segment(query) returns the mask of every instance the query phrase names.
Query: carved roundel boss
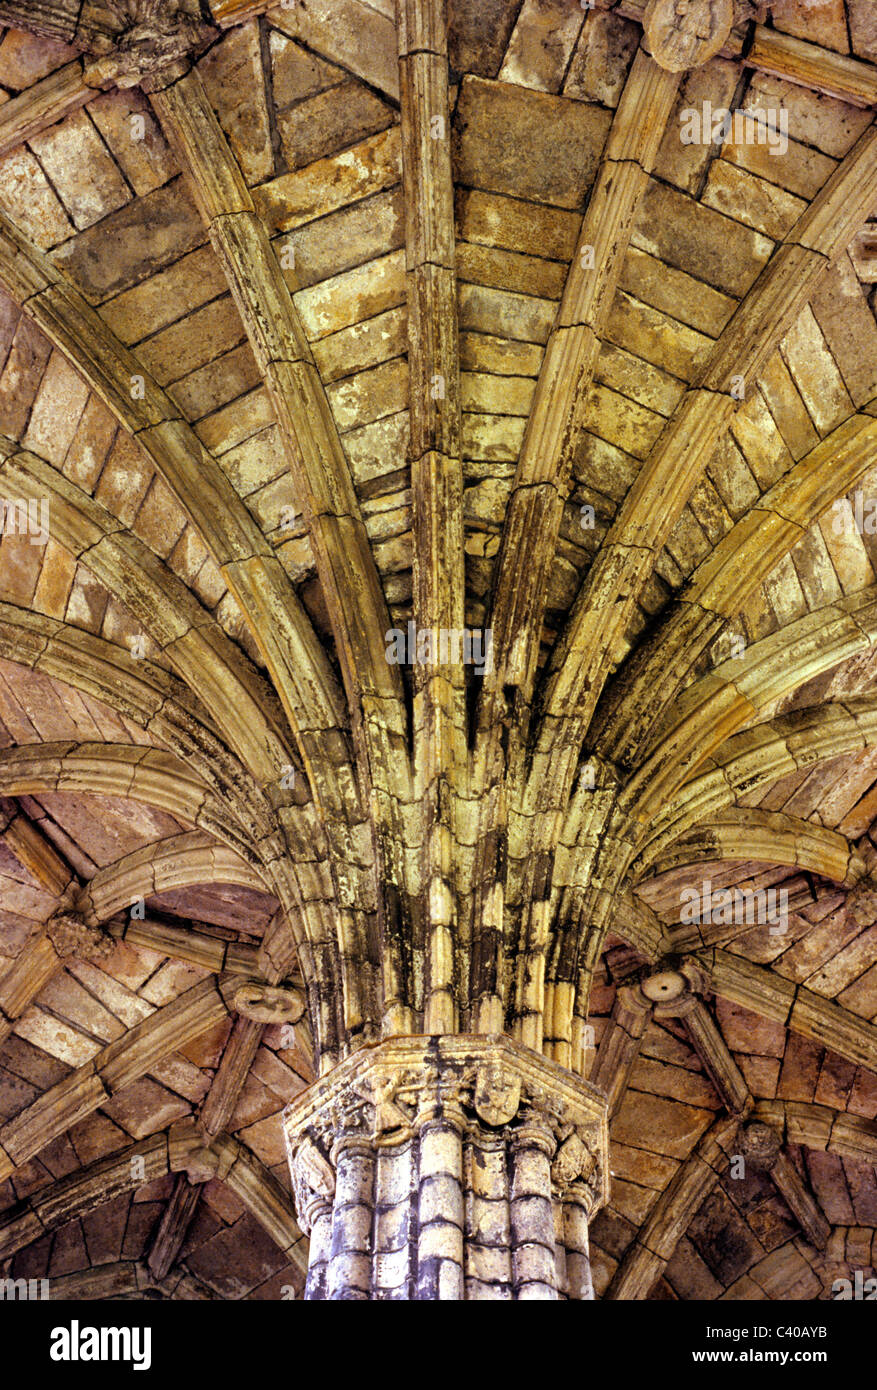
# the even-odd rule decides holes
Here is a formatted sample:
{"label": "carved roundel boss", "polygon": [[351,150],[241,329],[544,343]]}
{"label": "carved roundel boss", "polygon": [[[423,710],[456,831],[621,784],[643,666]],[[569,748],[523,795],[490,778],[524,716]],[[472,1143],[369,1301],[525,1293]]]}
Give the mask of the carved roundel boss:
{"label": "carved roundel boss", "polygon": [[648,47],[654,60],[667,71],[678,72],[704,64],[720,50],[729,36],[734,17],[733,0],[649,0],[643,19]]}

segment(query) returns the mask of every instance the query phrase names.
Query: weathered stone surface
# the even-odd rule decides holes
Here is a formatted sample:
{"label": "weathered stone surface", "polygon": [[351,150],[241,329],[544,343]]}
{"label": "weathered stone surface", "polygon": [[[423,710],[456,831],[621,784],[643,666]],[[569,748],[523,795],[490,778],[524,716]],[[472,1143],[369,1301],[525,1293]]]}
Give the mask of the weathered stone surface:
{"label": "weathered stone surface", "polygon": [[620,97],[628,70],[641,38],[638,26],[616,13],[608,13],[589,9],[563,86],[564,95],[615,107]]}
{"label": "weathered stone surface", "polygon": [[271,177],[274,171],[274,159],[258,23],[254,20],[229,31],[219,44],[213,47],[198,66],[204,83],[247,182],[255,185]]}
{"label": "weathered stone surface", "polygon": [[290,110],[279,115],[278,122],[283,152],[291,170],[302,167],[375,134],[393,124],[396,117],[393,109],[361,84],[348,80],[339,86],[301,101]]}
{"label": "weathered stone surface", "polygon": [[344,70],[321,59],[293,40],[273,29],[269,37],[272,71],[272,87],[274,99],[279,110],[317,94],[344,81]]}
{"label": "weathered stone surface", "polygon": [[748,142],[726,141],[721,156],[767,182],[778,185],[795,196],[809,200],[817,194],[827,181],[836,166],[833,160],[817,151],[790,138],[780,168],[768,147],[751,140],[751,134]]}
{"label": "weathered stone surface", "polygon": [[307,6],[298,6],[293,10],[281,6],[270,11],[271,20],[283,33],[305,45],[317,54],[343,66],[393,98],[398,98],[398,75],[394,27],[389,16],[375,12],[377,8],[354,0],[310,0]]}
{"label": "weathered stone surface", "polygon": [[204,236],[198,215],[181,181],[175,181],[114,213],[100,225],[71,240],[58,254],[58,261],[90,301],[101,301],[147,279],[202,243]]}
{"label": "weathered stone surface", "polygon": [[[170,180],[178,171],[172,155],[160,132],[146,100],[137,89],[104,93],[89,103],[88,112],[137,196],[146,194]],[[142,136],[140,121],[136,118],[142,118]]]}
{"label": "weathered stone surface", "polygon": [[684,198],[681,194],[652,182],[647,190],[632,240],[637,248],[666,261],[676,268],[690,272],[697,270],[699,276],[721,291],[738,298],[751,286],[773,247],[765,237]]}
{"label": "weathered stone surface", "polygon": [[35,137],[30,144],[78,231],[89,227],[126,204],[131,197],[125,181],[103,144],[87,114],[80,110],[47,133]]}
{"label": "weathered stone surface", "polygon": [[249,1215],[244,1215],[237,1226],[221,1231],[188,1258],[194,1273],[208,1284],[218,1296],[232,1299],[244,1297],[254,1288],[261,1284],[285,1264],[285,1260],[267,1234]]}
{"label": "weathered stone surface", "polygon": [[711,1117],[709,1111],[635,1091],[629,1090],[614,1125],[614,1131],[621,1142],[634,1146],[644,1134],[649,1134],[657,1152],[668,1157],[684,1158],[706,1127]]}
{"label": "weathered stone surface", "polygon": [[714,162],[717,146],[701,137],[701,141],[686,143],[683,139],[690,111],[702,112],[707,101],[713,111],[730,109],[737,81],[737,66],[718,57],[684,75],[674,110],[669,119],[653,169],[657,176],[692,194],[696,194],[708,167]]}
{"label": "weathered stone surface", "polygon": [[[471,77],[462,84],[455,120],[454,135],[455,177],[465,185],[568,209],[579,209],[590,184],[609,124],[607,114],[596,108],[540,93],[510,88]],[[557,127],[563,130],[563,143],[558,148]]]}
{"label": "weathered stone surface", "polygon": [[395,185],[400,178],[398,133],[392,128],[366,140],[351,150],[314,163],[303,170],[283,176],[255,190],[256,206],[272,231],[287,231]]}
{"label": "weathered stone surface", "polygon": [[818,0],[815,5],[805,0],[775,0],[772,11],[774,25],[782,31],[835,50],[840,53],[847,53],[850,49],[845,20],[845,8],[843,0]]}
{"label": "weathered stone surface", "polygon": [[689,1228],[689,1239],[715,1275],[725,1287],[740,1275],[761,1253],[761,1246],[747,1225],[742,1221],[725,1195],[718,1190],[708,1198]]}
{"label": "weathered stone surface", "polygon": [[877,18],[865,0],[849,0],[848,9],[848,17],[852,50],[856,56],[873,61],[877,58]]}
{"label": "weathered stone surface", "polygon": [[784,237],[805,205],[803,199],[754,177],[731,160],[722,159],[712,162],[703,199],[706,205],[751,227],[768,237],[778,240]]}
{"label": "weathered stone surface", "polygon": [[139,285],[114,297],[102,309],[105,320],[124,343],[133,343],[154,333],[220,295],[222,291],[221,273],[212,248],[204,247],[183,257],[166,270],[160,272]]}
{"label": "weathered stone surface", "polygon": [[500,80],[548,92],[555,92],[559,90],[585,17],[583,13],[554,0],[525,0],[511,35],[499,75]]}
{"label": "weathered stone surface", "polygon": [[60,40],[37,35],[12,27],[7,30],[0,46],[0,69],[3,85],[15,90],[26,89],[67,62],[75,56],[75,50]]}
{"label": "weathered stone surface", "polygon": [[32,239],[35,245],[44,251],[65,241],[73,234],[73,228],[60,202],[31,152],[25,149],[5,156],[0,162],[0,205]]}

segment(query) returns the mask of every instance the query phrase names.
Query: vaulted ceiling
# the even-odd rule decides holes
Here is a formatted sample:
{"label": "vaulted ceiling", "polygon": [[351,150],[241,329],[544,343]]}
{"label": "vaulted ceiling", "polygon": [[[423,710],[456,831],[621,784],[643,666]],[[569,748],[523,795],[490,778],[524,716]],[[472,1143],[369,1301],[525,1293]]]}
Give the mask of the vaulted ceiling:
{"label": "vaulted ceiling", "polygon": [[[877,488],[877,21],[867,0],[792,0],[737,7],[737,24],[720,55],[680,78],[642,66],[642,2],[582,8],[572,0],[451,0],[449,112],[433,135],[450,142],[456,206],[446,209],[459,333],[446,332],[441,285],[412,322],[394,0],[214,0],[181,8],[210,30],[196,65],[203,104],[94,78],[80,31],[30,35],[7,3],[0,57],[0,498],[27,503],[48,533],[15,534],[8,508],[0,565],[0,1276],[50,1279],[53,1297],[287,1298],[300,1295],[307,1255],[292,1204],[279,1112],[314,1077],[309,1023],[249,1020],[236,1005],[236,981],[259,979],[294,996],[309,977],[282,919],[289,882],[316,913],[333,892],[326,843],[352,796],[332,737],[358,733],[338,692],[369,676],[344,599],[370,550],[392,626],[412,618],[412,430],[459,372],[467,629],[525,630],[547,720],[545,766],[576,720],[584,721],[598,786],[606,763],[634,769],[625,804],[643,830],[621,912],[598,943],[586,1064],[612,1096],[612,1197],[591,1231],[598,1298],[830,1298],[832,1280],[877,1262],[877,535],[854,518]],[[639,1037],[626,1005],[632,971],[671,953],[703,970],[702,1048],[683,1018],[656,1013]],[[787,930],[685,921],[679,905],[704,884],[789,892]],[[289,468],[280,398],[297,402],[321,457],[346,458],[353,487],[308,510]],[[680,112],[711,107],[786,113],[788,150],[757,142],[683,143]],[[727,1160],[742,1113],[770,1124],[782,1139],[782,1168],[735,1174]],[[591,851],[584,812],[564,848],[571,913]],[[569,495],[553,491],[540,466],[561,438],[571,466]],[[303,339],[314,362],[286,389],[281,335]],[[271,300],[271,264],[281,272],[295,309],[288,323]],[[514,684],[530,658],[515,650],[495,679]],[[291,866],[276,845],[275,811],[296,851]],[[218,127],[227,165],[208,143]]]}

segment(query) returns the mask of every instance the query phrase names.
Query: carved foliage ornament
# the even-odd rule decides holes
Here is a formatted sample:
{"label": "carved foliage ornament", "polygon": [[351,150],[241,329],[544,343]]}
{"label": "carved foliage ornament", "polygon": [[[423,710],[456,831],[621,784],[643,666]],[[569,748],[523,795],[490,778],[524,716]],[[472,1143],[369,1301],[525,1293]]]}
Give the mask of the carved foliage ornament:
{"label": "carved foliage ornament", "polygon": [[648,0],[643,21],[648,48],[655,62],[667,71],[679,72],[703,65],[720,50],[729,36],[734,19],[733,0]]}
{"label": "carved foliage ornament", "polygon": [[206,47],[218,34],[216,28],[204,22],[184,0],[112,0],[111,8],[119,23],[122,33],[91,71],[103,83],[125,88],[137,85],[147,76],[181,62]]}
{"label": "carved foliage ornament", "polygon": [[81,916],[73,912],[58,912],[46,923],[46,931],[55,950],[60,958],[77,957],[84,960],[95,960],[106,959],[112,952],[116,944],[113,937],[99,929],[88,925]]}

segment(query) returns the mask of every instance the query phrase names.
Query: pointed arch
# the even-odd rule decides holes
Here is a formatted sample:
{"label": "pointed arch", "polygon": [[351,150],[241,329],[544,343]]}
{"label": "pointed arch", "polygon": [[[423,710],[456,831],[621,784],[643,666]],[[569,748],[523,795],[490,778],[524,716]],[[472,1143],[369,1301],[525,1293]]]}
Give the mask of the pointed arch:
{"label": "pointed arch", "polygon": [[856,654],[870,649],[877,640],[877,586],[873,585],[859,593],[816,610],[750,646],[742,658],[727,660],[685,690],[656,732],[645,757],[621,793],[618,804],[621,813],[643,824],[662,816],[666,806],[703,763],[742,726],[757,719],[765,708],[794,692],[801,685]]}
{"label": "pointed arch", "polygon": [[0,751],[0,794],[8,796],[69,792],[128,798],[155,807],[212,833],[246,856],[247,844],[229,811],[181,760],[172,754],[146,746],[119,743],[49,742],[14,746]]}
{"label": "pointed arch", "polygon": [[124,647],[66,623],[7,603],[0,603],[0,657],[40,673],[93,697],[143,729],[182,760],[191,763],[203,781],[227,801],[257,842],[271,835],[273,828],[268,806],[253,777],[216,734],[212,719],[193,692],[174,674],[146,658],[134,658]]}
{"label": "pointed arch", "polygon": [[191,690],[197,690],[224,737],[262,787],[276,781],[290,760],[275,699],[259,675],[182,581],[139,538],[126,532],[110,512],[45,460],[0,436],[0,475],[9,496],[16,500],[49,499],[49,528],[52,538],[85,564],[113,595],[125,603]]}
{"label": "pointed arch", "polygon": [[709,818],[675,840],[651,866],[652,875],[658,875],[690,865],[718,860],[737,860],[789,865],[821,875],[836,882],[850,884],[864,872],[864,866],[846,836],[817,824],[780,812],[749,808],[729,808]]}
{"label": "pointed arch", "polygon": [[877,697],[861,697],[793,712],[756,725],[728,738],[714,753],[709,765],[681,786],[653,818],[633,866],[638,878],[672,844],[695,826],[722,814],[736,803],[738,796],[752,793],[789,774],[839,756],[860,753],[877,746]]}
{"label": "pointed arch", "polygon": [[618,658],[619,644],[663,546],[737,406],[729,387],[734,376],[751,383],[870,211],[877,168],[877,127],[870,125],[778,247],[720,335],[697,381],[686,391],[639,472],[599,550],[551,658],[544,688],[538,748],[547,753],[584,736],[612,665]]}
{"label": "pointed arch", "polygon": [[201,831],[188,831],[136,850],[99,870],[78,896],[76,906],[91,925],[100,925],[136,899],[171,891],[193,884],[228,883],[265,892],[266,885],[259,873],[235,852]]}
{"label": "pointed arch", "polygon": [[[349,819],[354,783],[338,777],[335,765],[327,758],[326,745],[333,735],[344,743],[344,703],[328,659],[303,608],[272,549],[220,467],[130,349],[125,348],[81,294],[18,231],[5,215],[0,214],[0,284],[60,351],[147,454],[203,540],[245,616],[271,674],[310,774],[318,768],[320,793],[335,812]],[[142,397],[132,398],[131,383],[139,377],[143,383]]]}
{"label": "pointed arch", "polygon": [[626,767],[634,763],[667,706],[677,697],[694,663],[767,576],[804,536],[810,526],[872,467],[877,443],[877,403],[872,402],[828,434],[745,512],[688,579],[669,612],[621,671],[619,687],[596,714],[592,743],[598,755]]}

